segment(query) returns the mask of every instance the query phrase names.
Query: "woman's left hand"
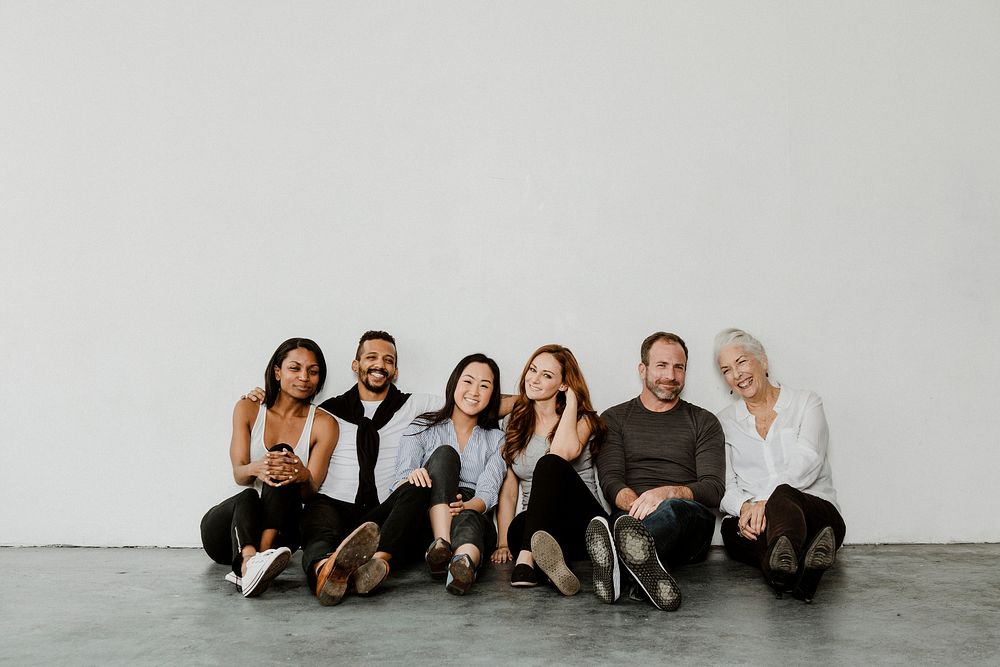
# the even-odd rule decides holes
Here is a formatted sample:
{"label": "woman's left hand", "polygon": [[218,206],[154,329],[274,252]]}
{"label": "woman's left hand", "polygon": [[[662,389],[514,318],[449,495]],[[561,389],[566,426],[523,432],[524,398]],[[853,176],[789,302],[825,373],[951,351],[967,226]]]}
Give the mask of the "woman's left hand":
{"label": "woman's left hand", "polygon": [[465,502],[460,494],[456,496],[457,500],[449,504],[449,511],[451,516],[455,517],[465,509]]}

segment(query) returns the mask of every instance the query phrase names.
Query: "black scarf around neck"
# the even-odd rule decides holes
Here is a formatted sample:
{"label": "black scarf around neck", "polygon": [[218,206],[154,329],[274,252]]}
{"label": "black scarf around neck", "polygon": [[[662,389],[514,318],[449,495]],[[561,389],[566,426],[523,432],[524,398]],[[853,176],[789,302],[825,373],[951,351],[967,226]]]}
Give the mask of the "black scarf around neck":
{"label": "black scarf around neck", "polygon": [[358,386],[354,386],[344,394],[328,399],[321,404],[321,408],[343,420],[357,425],[357,438],[356,447],[359,465],[359,481],[355,504],[362,515],[379,504],[378,492],[375,477],[375,467],[378,459],[380,439],[378,432],[408,400],[410,394],[402,392],[391,383],[388,392],[371,419],[365,417]]}

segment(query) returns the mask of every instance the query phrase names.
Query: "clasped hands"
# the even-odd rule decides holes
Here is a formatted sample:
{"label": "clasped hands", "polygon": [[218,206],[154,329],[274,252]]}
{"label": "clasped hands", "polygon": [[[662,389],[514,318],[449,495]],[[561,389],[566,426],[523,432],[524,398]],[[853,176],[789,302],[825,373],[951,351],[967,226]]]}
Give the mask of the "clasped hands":
{"label": "clasped hands", "polygon": [[254,461],[253,475],[269,486],[276,487],[306,481],[309,476],[309,471],[299,458],[294,452],[282,449],[278,451],[268,451],[263,458]]}
{"label": "clasped hands", "polygon": [[744,502],[740,509],[740,515],[738,521],[738,531],[741,536],[749,540],[755,541],[765,530],[766,526],[765,510],[766,500],[755,501],[749,500]]}

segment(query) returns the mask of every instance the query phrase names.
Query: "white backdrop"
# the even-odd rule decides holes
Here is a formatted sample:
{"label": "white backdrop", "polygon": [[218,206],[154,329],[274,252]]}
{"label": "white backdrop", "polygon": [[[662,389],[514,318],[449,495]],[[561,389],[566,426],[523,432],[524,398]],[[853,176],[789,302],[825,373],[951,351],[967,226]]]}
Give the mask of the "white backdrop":
{"label": "white backdrop", "polygon": [[769,349],[773,378],[823,395],[832,432],[832,457],[850,542],[998,541],[998,415],[992,404],[1000,368],[994,343],[1000,322],[1000,6],[990,2],[697,3],[647,2],[47,2],[0,0],[0,289],[2,293],[0,544],[197,545],[199,517],[231,488],[227,451],[232,406],[241,391],[260,383],[268,355],[287,336],[313,336],[332,365],[325,396],[347,389],[356,339],[367,328],[388,329],[398,337],[402,389],[440,394],[452,365],[465,353],[483,350],[499,359],[508,392],[530,351],[542,343],[564,342],[578,354],[599,410],[638,394],[638,345],[646,334],[662,328],[685,336],[691,351],[686,399],[716,411],[730,400],[711,359],[711,339],[720,328],[739,325],[760,337]]}

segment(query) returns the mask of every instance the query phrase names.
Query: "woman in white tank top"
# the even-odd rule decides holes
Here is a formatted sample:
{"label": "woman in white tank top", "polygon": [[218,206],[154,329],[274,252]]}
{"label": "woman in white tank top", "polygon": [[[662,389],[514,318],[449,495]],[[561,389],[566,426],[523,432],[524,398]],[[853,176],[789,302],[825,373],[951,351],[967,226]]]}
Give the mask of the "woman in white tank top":
{"label": "woman in white tank top", "polygon": [[311,400],[321,389],[326,377],[326,364],[321,350],[311,339],[293,338],[281,344],[272,356],[265,370],[265,400],[261,405],[242,398],[234,408],[230,455],[234,481],[244,489],[208,511],[200,523],[204,549],[215,562],[232,566],[232,573],[226,577],[240,586],[245,597],[258,596],[288,564],[292,551],[299,547],[298,520],[303,500],[317,493],[326,476],[330,458],[339,434],[336,420],[324,412],[317,412]]}

